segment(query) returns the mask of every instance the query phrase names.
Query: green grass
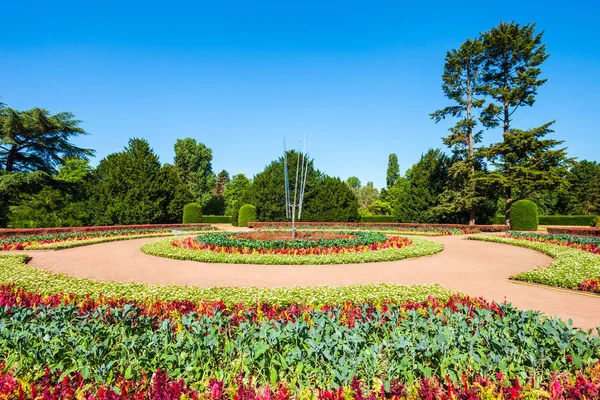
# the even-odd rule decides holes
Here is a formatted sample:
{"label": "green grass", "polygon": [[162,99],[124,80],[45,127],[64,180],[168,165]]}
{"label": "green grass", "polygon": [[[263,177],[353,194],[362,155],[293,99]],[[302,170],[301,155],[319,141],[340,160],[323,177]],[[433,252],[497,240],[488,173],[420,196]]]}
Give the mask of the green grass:
{"label": "green grass", "polygon": [[588,278],[600,276],[600,256],[587,252],[558,245],[521,240],[496,236],[469,236],[467,239],[508,244],[531,249],[541,252],[555,259],[548,267],[538,268],[533,270],[520,273],[509,278],[516,280],[572,289],[578,289],[580,283]]}

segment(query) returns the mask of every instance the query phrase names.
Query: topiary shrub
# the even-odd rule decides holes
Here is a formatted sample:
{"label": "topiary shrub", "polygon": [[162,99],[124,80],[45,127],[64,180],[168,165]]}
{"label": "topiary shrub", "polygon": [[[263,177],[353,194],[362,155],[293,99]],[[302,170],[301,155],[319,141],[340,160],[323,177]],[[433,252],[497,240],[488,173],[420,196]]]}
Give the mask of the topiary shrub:
{"label": "topiary shrub", "polygon": [[596,228],[600,228],[600,216],[597,216],[594,221],[594,225]]}
{"label": "topiary shrub", "polygon": [[190,203],[185,205],[183,211],[183,224],[197,223],[201,223],[202,217],[202,208],[199,204],[195,203]]}
{"label": "topiary shrub", "polygon": [[527,200],[520,200],[512,204],[510,215],[511,229],[521,231],[536,231],[538,227],[538,211],[537,206],[534,202]]}
{"label": "topiary shrub", "polygon": [[249,204],[245,204],[240,208],[239,213],[238,226],[243,227],[247,227],[249,222],[256,222],[257,219],[256,208],[254,205]]}

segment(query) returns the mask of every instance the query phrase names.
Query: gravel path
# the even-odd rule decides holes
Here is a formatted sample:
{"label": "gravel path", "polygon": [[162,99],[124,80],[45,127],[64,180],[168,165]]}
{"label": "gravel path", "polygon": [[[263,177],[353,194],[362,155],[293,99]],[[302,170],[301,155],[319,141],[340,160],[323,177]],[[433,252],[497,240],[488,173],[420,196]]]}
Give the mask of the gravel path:
{"label": "gravel path", "polygon": [[542,287],[535,287],[509,282],[508,277],[516,273],[548,265],[552,260],[549,256],[527,249],[503,244],[464,240],[464,236],[446,236],[428,238],[444,244],[445,250],[437,255],[399,261],[365,264],[310,266],[284,266],[211,264],[167,259],[146,255],[139,250],[142,244],[156,239],[147,238],[99,244],[56,251],[30,251],[32,265],[52,272],[104,281],[136,282],[154,284],[194,285],[203,287],[224,286],[248,286],[271,287],[298,285],[344,285],[374,283],[421,284],[439,283],[445,287],[461,291],[472,296],[482,296],[488,300],[502,301],[506,300],[523,309],[537,309],[548,315],[558,315],[562,320],[572,319],[575,325],[587,329],[600,326],[600,298]]}

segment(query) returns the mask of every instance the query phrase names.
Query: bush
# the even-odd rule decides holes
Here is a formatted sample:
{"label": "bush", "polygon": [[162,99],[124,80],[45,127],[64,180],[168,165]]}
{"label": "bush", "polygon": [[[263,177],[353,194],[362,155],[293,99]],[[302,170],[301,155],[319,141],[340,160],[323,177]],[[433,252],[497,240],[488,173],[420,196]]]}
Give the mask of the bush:
{"label": "bush", "polygon": [[225,200],[223,196],[213,196],[203,205],[203,209],[202,211],[208,215],[212,215],[221,216],[225,214]]}
{"label": "bush", "polygon": [[360,222],[385,223],[390,223],[397,222],[395,216],[389,215],[374,215],[372,216],[361,216],[361,218]]}
{"label": "bush", "polygon": [[497,225],[505,225],[506,221],[506,217],[503,215],[496,215],[492,220],[492,224]]}
{"label": "bush", "polygon": [[597,217],[596,217],[594,221],[594,225],[596,228],[600,228],[600,216],[599,216]]}
{"label": "bush", "polygon": [[199,204],[195,203],[190,203],[184,206],[183,213],[183,224],[196,223],[200,223],[202,219],[202,208]]}
{"label": "bush", "polygon": [[240,208],[239,213],[238,226],[243,227],[247,227],[249,222],[255,222],[257,217],[256,212],[256,207],[250,204],[245,204]]}
{"label": "bush", "polygon": [[202,216],[202,222],[205,223],[215,224],[220,223],[227,223],[227,224],[232,222],[232,220],[231,216],[215,215],[205,215],[207,216]]}
{"label": "bush", "polygon": [[575,226],[583,226],[590,227],[594,225],[595,216],[585,215],[552,215],[548,216],[539,216],[539,225]]}
{"label": "bush", "polygon": [[538,215],[537,206],[534,202],[527,200],[520,200],[512,204],[510,213],[511,225],[511,229],[521,231],[536,231],[538,227]]}

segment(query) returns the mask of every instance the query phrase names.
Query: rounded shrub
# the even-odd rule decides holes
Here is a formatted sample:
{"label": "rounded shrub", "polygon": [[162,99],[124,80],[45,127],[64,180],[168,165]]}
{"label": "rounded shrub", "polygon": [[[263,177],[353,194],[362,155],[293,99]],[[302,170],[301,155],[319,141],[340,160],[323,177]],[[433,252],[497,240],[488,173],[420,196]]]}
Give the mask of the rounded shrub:
{"label": "rounded shrub", "polygon": [[241,207],[239,211],[238,226],[243,227],[247,227],[249,222],[255,222],[257,218],[256,215],[256,207],[250,204],[246,204]]}
{"label": "rounded shrub", "polygon": [[536,231],[538,227],[538,211],[537,206],[534,202],[527,200],[520,200],[512,204],[510,213],[511,227],[512,230],[525,231]]}
{"label": "rounded shrub", "polygon": [[201,223],[202,215],[202,208],[199,204],[195,203],[190,203],[185,205],[183,211],[183,223],[186,224],[197,223]]}

